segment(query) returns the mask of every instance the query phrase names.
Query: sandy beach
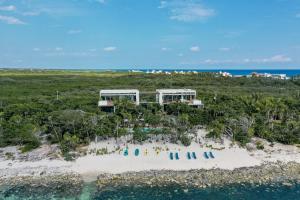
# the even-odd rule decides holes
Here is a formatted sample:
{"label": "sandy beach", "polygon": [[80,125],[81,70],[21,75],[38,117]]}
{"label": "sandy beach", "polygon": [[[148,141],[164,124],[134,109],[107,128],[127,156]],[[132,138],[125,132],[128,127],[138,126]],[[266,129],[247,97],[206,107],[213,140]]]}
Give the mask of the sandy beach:
{"label": "sandy beach", "polygon": [[[261,140],[265,147],[264,151],[255,149],[251,151],[234,144],[228,139],[224,138],[222,143],[216,142],[210,139],[205,138],[206,131],[198,130],[198,138],[200,138],[200,143],[194,141],[188,148],[181,145],[166,143],[162,141],[152,142],[146,142],[142,145],[129,143],[121,139],[116,143],[115,139],[106,140],[96,143],[92,142],[87,149],[87,155],[80,157],[74,161],[68,162],[61,159],[51,159],[45,158],[34,161],[0,160],[0,177],[21,176],[39,176],[45,174],[56,174],[73,173],[80,174],[86,181],[96,179],[97,175],[104,173],[109,173],[113,174],[129,172],[135,172],[151,170],[169,170],[182,171],[194,169],[215,169],[213,168],[232,170],[236,168],[258,166],[270,162],[290,162],[294,161],[300,163],[300,149],[294,146],[278,144],[276,143],[271,147],[268,142]],[[197,159],[187,159],[187,152],[196,152]],[[176,153],[177,152],[179,156],[179,160],[174,159],[172,161],[169,156],[170,152]],[[204,157],[204,152],[212,152],[216,158],[208,158]],[[97,151],[106,149],[108,154],[100,155]],[[139,149],[139,154],[137,157],[134,153],[135,149]],[[124,156],[124,149],[128,149],[128,155]]]}

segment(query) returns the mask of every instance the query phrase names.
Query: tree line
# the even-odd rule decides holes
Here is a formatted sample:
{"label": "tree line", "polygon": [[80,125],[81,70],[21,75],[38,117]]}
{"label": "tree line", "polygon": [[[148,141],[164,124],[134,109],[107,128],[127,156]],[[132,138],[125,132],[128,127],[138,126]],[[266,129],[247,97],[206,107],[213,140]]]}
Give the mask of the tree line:
{"label": "tree line", "polygon": [[[250,78],[229,78],[217,77],[212,73],[202,73],[195,75],[176,75],[172,76],[160,75],[132,74],[108,74],[104,76],[96,74],[82,75],[68,75],[68,73],[57,74],[46,77],[47,71],[42,77],[40,73],[29,75],[14,75],[11,71],[9,75],[1,74],[0,79],[1,88],[0,97],[0,147],[11,145],[20,145],[23,152],[36,148],[43,143],[58,144],[61,148],[62,152],[66,154],[81,145],[86,145],[96,137],[101,138],[117,138],[128,134],[133,135],[134,142],[141,142],[147,139],[151,135],[165,135],[171,138],[171,142],[189,145],[191,141],[191,134],[196,126],[204,126],[209,132],[210,137],[219,138],[225,134],[242,145],[249,142],[253,136],[263,138],[273,142],[280,142],[286,144],[300,144],[300,82],[297,77],[290,80],[281,80]],[[174,103],[163,108],[156,104],[152,104],[136,106],[125,100],[116,102],[116,113],[101,112],[97,106],[98,93],[101,88],[136,88],[146,92],[157,88],[191,88],[197,90],[199,99],[203,101],[206,106],[202,109],[196,109],[183,104]],[[59,95],[57,99],[56,93],[59,89]],[[145,130],[145,126],[150,128]]]}

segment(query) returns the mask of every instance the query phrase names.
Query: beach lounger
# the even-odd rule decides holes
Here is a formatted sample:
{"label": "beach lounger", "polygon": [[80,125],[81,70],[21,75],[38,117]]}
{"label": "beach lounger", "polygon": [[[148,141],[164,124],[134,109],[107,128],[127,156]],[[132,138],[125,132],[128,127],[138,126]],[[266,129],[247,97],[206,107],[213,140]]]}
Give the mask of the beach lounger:
{"label": "beach lounger", "polygon": [[169,155],[170,159],[173,160],[174,158],[173,159],[173,154],[172,151]]}
{"label": "beach lounger", "polygon": [[176,160],[179,160],[179,155],[177,151],[175,155]]}
{"label": "beach lounger", "polygon": [[207,152],[204,152],[204,157],[207,159],[209,159],[209,156]]}
{"label": "beach lounger", "polygon": [[124,156],[128,156],[128,149],[125,149],[124,152]]}
{"label": "beach lounger", "polygon": [[147,156],[148,155],[148,151],[147,148],[144,152],[144,155]]}
{"label": "beach lounger", "polygon": [[189,161],[191,159],[191,155],[190,152],[187,152],[187,157]]}
{"label": "beach lounger", "polygon": [[135,156],[138,156],[139,154],[139,149],[135,149]]}
{"label": "beach lounger", "polygon": [[194,152],[192,152],[192,157],[195,159],[197,159],[196,153]]}
{"label": "beach lounger", "polygon": [[212,152],[209,152],[210,157],[214,159],[215,157]]}

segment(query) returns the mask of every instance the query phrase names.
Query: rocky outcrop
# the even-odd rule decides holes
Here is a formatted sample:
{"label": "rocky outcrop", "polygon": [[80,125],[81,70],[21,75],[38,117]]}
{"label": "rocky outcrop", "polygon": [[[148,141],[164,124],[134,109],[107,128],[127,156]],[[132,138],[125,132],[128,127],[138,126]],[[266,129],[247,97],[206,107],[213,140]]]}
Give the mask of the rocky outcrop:
{"label": "rocky outcrop", "polygon": [[237,184],[249,183],[252,184],[267,184],[281,182],[279,183],[289,184],[293,182],[300,182],[300,164],[296,163],[290,163],[286,164],[282,163],[274,163],[272,164],[266,164],[258,167],[240,168],[233,170],[225,170],[219,169],[203,170],[177,171],[156,171],[134,172],[119,174],[102,174],[98,176],[97,184],[99,189],[104,189],[108,187],[115,187],[120,185],[125,186],[137,185],[153,187],[156,186],[163,186],[171,184],[179,184],[183,186],[189,186],[202,188],[214,185]]}
{"label": "rocky outcrop", "polygon": [[[83,182],[80,176],[75,174],[53,175],[45,175],[41,174],[40,176],[21,176],[6,178],[0,178],[0,199],[8,197],[17,196],[18,198],[25,199],[28,195],[32,198],[37,198],[39,199],[51,191],[51,195],[56,198],[67,197],[73,198],[79,195],[82,191],[83,186]],[[49,196],[45,196],[45,200],[49,198]]]}

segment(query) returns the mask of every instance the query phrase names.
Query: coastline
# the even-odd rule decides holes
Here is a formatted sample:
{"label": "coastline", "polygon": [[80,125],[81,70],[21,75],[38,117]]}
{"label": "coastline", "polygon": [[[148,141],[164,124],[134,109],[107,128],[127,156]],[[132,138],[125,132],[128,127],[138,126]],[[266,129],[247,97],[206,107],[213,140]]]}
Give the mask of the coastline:
{"label": "coastline", "polygon": [[277,162],[279,163],[269,163],[258,166],[238,168],[233,170],[215,169],[211,169],[207,170],[203,169],[184,171],[169,171],[171,170],[155,171],[133,172],[118,174],[102,174],[98,176],[97,185],[99,189],[104,190],[110,187],[127,186],[137,186],[154,187],[165,186],[174,184],[184,186],[182,187],[204,188],[212,186],[222,186],[230,184],[252,184],[256,185],[269,184],[274,184],[278,183],[283,185],[290,186],[295,183],[300,184],[300,164],[295,162],[285,163]]}
{"label": "coastline", "polygon": [[[126,143],[128,138],[122,138],[116,142],[114,139],[102,141],[96,143],[92,142],[86,149],[86,155],[81,156],[74,161],[65,161],[61,158],[57,156],[48,157],[53,154],[52,150],[57,148],[42,147],[29,155],[23,155],[14,160],[6,159],[0,156],[0,185],[6,184],[14,179],[19,181],[31,179],[36,180],[40,179],[42,180],[46,177],[59,177],[72,176],[77,177],[77,181],[92,182],[101,179],[109,181],[111,177],[118,179],[131,180],[126,178],[133,176],[133,178],[140,177],[142,181],[144,176],[149,178],[148,174],[159,177],[169,173],[171,181],[173,176],[177,177],[178,174],[189,177],[195,176],[200,182],[206,174],[229,177],[235,174],[242,174],[251,171],[254,173],[253,180],[245,178],[250,182],[261,176],[255,172],[270,167],[274,167],[280,176],[285,173],[289,174],[292,166],[296,179],[300,181],[300,151],[299,147],[288,145],[284,145],[277,143],[271,144],[264,140],[256,139],[251,143],[254,144],[259,140],[264,146],[264,150],[257,150],[252,144],[244,148],[232,143],[230,139],[223,138],[221,142],[210,139],[205,137],[206,133],[204,130],[198,130],[198,141],[193,141],[189,147],[185,147],[181,145],[169,143],[165,141],[148,141],[143,144]],[[187,152],[196,152],[198,159],[186,159]],[[168,157],[170,152],[178,152],[179,160],[172,160]],[[203,155],[204,152],[213,152],[215,158],[206,159]],[[139,156],[135,156],[133,152],[136,148],[140,150]],[[105,149],[108,152],[100,156],[99,151]],[[124,149],[128,149],[129,155],[123,156]],[[32,159],[35,154],[44,156],[38,158]],[[13,148],[7,148],[8,150],[12,151]],[[203,182],[197,183],[203,186]],[[236,180],[242,179],[237,176]],[[4,149],[1,155],[5,154]]]}
{"label": "coastline", "polygon": [[49,192],[49,188],[51,188],[51,194],[57,196],[72,197],[81,195],[89,184],[93,183],[93,189],[99,193],[109,191],[113,188],[144,188],[167,187],[171,186],[177,188],[187,188],[183,190],[191,188],[196,189],[203,189],[213,187],[225,187],[229,185],[236,185],[256,187],[266,185],[272,186],[279,185],[286,187],[292,187],[300,184],[300,164],[295,162],[285,163],[281,162],[275,163],[266,163],[260,166],[236,168],[232,170],[220,169],[201,169],[184,171],[168,170],[155,170],[114,174],[103,173],[98,175],[96,181],[90,182],[84,182],[83,175],[73,173],[51,174],[47,173],[37,176],[20,176],[0,178],[0,196],[9,196],[12,194],[25,198],[28,194],[32,195],[32,191],[35,191],[34,196],[40,197]]}

